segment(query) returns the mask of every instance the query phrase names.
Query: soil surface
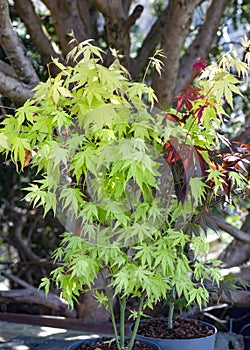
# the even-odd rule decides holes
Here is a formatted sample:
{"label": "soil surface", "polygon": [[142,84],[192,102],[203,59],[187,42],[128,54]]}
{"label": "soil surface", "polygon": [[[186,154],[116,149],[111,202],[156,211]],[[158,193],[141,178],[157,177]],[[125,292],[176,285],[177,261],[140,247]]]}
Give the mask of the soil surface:
{"label": "soil surface", "polygon": [[[103,350],[117,350],[117,347],[115,341],[110,342],[111,338],[108,338],[104,337],[102,341],[100,341],[92,343],[87,344],[87,343],[82,344],[81,346],[76,349],[77,350],[94,350],[98,349]],[[133,350],[142,350],[140,349],[147,350],[154,350],[154,348],[149,345],[146,344],[138,341],[135,341],[133,348]]]}
{"label": "soil surface", "polygon": [[179,339],[202,338],[213,334],[215,332],[207,326],[195,320],[187,320],[181,319],[173,321],[173,328],[168,330],[167,319],[148,319],[142,321],[139,326],[137,334],[147,337],[155,338]]}

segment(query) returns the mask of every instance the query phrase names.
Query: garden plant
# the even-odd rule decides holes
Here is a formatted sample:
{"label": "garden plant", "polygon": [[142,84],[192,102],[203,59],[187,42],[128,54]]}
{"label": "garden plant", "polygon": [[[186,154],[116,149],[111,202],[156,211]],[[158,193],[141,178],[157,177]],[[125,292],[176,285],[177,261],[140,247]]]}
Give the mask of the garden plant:
{"label": "garden plant", "polygon": [[[17,110],[14,116],[8,116],[1,124],[0,142],[1,152],[14,162],[19,173],[27,166],[36,168],[36,180],[27,187],[25,199],[35,206],[43,206],[45,215],[51,210],[60,217],[75,225],[74,231],[65,233],[53,257],[56,265],[49,278],[45,277],[41,284],[47,294],[52,280],[60,290],[62,296],[72,307],[80,294],[89,290],[95,290],[95,299],[109,311],[118,350],[125,348],[125,313],[128,300],[132,298],[139,300],[138,310],[130,310],[130,317],[135,323],[127,349],[132,348],[140,321],[146,307],[152,309],[157,302],[171,299],[169,328],[172,324],[173,305],[201,306],[209,301],[209,287],[218,288],[223,280],[220,270],[220,261],[207,259],[209,248],[205,234],[207,222],[211,224],[210,210],[215,204],[232,201],[234,190],[243,190],[246,186],[244,162],[250,147],[233,144],[220,135],[220,129],[227,112],[222,108],[225,102],[233,109],[233,94],[241,94],[237,86],[239,80],[230,71],[235,68],[239,77],[247,75],[248,65],[228,55],[219,64],[207,66],[199,56],[193,67],[193,75],[188,87],[177,96],[175,104],[169,108],[160,108],[153,89],[144,82],[131,81],[129,74],[119,61],[119,54],[113,49],[114,62],[107,68],[102,63],[103,51],[88,41],[79,44],[70,53],[68,57],[75,65],[67,66],[54,59],[60,73],[37,86],[33,97]],[[163,68],[160,59],[161,52],[157,52],[150,60],[150,64],[160,73]],[[120,314],[118,329],[113,306],[113,298],[118,299]],[[101,289],[95,287],[96,278],[102,279],[103,285]],[[227,151],[221,153],[223,141]]]}

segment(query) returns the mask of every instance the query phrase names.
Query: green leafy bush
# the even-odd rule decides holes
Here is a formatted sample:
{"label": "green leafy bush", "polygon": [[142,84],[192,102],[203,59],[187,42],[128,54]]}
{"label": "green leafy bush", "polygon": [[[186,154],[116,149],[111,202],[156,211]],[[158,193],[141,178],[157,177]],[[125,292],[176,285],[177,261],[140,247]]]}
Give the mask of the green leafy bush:
{"label": "green leafy bush", "polygon": [[[143,310],[170,296],[173,303],[184,298],[186,307],[197,303],[200,307],[209,300],[206,279],[218,286],[221,279],[218,261],[206,261],[209,246],[205,238],[197,229],[196,215],[224,193],[229,196],[233,184],[228,180],[233,178],[237,185],[244,186],[244,176],[234,169],[219,168],[212,160],[213,152],[219,148],[220,140],[217,130],[222,122],[224,112],[222,105],[224,96],[232,105],[232,93],[239,93],[236,78],[222,68],[211,66],[205,69],[200,60],[194,68],[196,72],[192,84],[178,96],[177,108],[163,112],[154,106],[157,99],[152,88],[145,84],[131,81],[127,72],[116,59],[108,69],[102,65],[103,51],[86,41],[70,52],[70,59],[75,61],[75,67],[64,66],[55,59],[54,62],[62,72],[37,86],[34,97],[17,110],[15,116],[10,116],[3,121],[1,127],[1,149],[16,165],[18,171],[29,165],[37,169],[37,178],[27,189],[25,199],[35,206],[44,206],[44,215],[51,209],[55,215],[62,213],[78,224],[77,232],[66,232],[53,258],[59,265],[51,274],[52,279],[61,291],[61,295],[72,307],[82,291],[95,288],[95,280],[98,276],[103,279],[104,292],[96,290],[96,299],[110,311],[119,350],[124,347],[124,328],[126,303],[129,298],[136,297],[140,300],[138,313],[131,310],[131,316],[135,318],[135,326],[128,349],[132,347]],[[119,335],[111,302],[115,295],[120,302],[120,333]],[[49,278],[44,278],[41,285],[48,294],[50,282]],[[152,63],[159,64],[156,58]]]}

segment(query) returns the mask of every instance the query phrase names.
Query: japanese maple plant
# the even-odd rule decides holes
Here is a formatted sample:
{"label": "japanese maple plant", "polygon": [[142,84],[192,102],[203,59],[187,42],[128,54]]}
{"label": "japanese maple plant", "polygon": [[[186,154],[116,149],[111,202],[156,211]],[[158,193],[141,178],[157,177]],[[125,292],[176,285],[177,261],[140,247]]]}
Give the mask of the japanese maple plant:
{"label": "japanese maple plant", "polygon": [[[138,310],[129,310],[135,323],[127,349],[132,349],[141,316],[146,307],[153,308],[156,303],[174,294],[173,304],[182,299],[187,306],[197,304],[201,307],[210,298],[205,280],[218,287],[222,279],[218,260],[206,261],[209,247],[204,234],[200,231],[198,219],[202,214],[207,216],[211,204],[223,198],[229,199],[234,188],[245,186],[243,159],[250,149],[237,147],[237,151],[229,144],[228,154],[220,154],[221,142],[220,129],[225,113],[223,106],[224,99],[233,108],[233,93],[241,94],[236,85],[240,82],[229,71],[236,61],[223,61],[224,66],[212,65],[206,67],[202,60],[198,59],[194,66],[194,74],[187,89],[177,97],[177,107],[162,111],[154,106],[157,99],[152,89],[143,82],[131,81],[128,72],[120,65],[117,53],[113,50],[114,62],[107,68],[102,63],[103,51],[89,41],[78,44],[68,57],[75,62],[75,66],[65,66],[53,59],[60,71],[57,76],[39,84],[35,89],[34,96],[1,123],[1,151],[15,163],[18,171],[22,171],[25,166],[33,166],[37,171],[35,180],[27,189],[25,199],[35,206],[44,206],[44,216],[51,209],[56,216],[59,212],[77,224],[77,231],[63,234],[60,246],[55,250],[53,258],[57,265],[49,277],[42,280],[41,286],[48,292],[51,280],[55,283],[64,299],[73,307],[80,293],[93,289],[98,302],[109,311],[118,349],[124,349],[125,315],[128,300],[136,297],[139,301]],[[115,296],[118,300],[120,313],[118,331],[112,300]],[[160,73],[161,63],[155,55],[150,61]],[[103,279],[103,287],[99,291],[95,286],[96,277]],[[244,74],[248,68],[247,64],[241,62],[237,67]]]}

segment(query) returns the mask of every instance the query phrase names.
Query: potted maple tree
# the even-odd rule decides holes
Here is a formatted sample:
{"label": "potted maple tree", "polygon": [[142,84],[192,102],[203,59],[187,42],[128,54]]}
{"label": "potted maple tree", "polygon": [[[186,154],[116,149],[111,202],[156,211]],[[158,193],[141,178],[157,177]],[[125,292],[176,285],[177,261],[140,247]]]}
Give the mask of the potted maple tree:
{"label": "potted maple tree", "polygon": [[[219,203],[223,206],[227,204],[232,204],[232,197],[236,188],[241,192],[248,186],[243,174],[248,174],[243,162],[249,163],[246,157],[250,155],[250,146],[239,142],[232,143],[219,133],[226,112],[222,109],[222,104],[226,102],[233,110],[233,93],[241,94],[235,85],[240,82],[234,75],[230,74],[230,70],[237,72],[238,77],[248,75],[250,58],[245,57],[245,62],[237,60],[228,54],[223,56],[218,66],[214,65],[206,66],[206,62],[199,56],[193,66],[193,73],[188,86],[175,98],[177,107],[165,115],[167,119],[187,130],[192,135],[193,147],[177,137],[171,135],[170,139],[165,145],[167,163],[171,166],[174,179],[176,200],[185,207],[190,198],[193,204],[192,219],[188,222],[184,221],[183,232],[196,236],[197,241],[205,246],[192,247],[193,241],[188,242],[192,257],[188,256],[188,264],[193,279],[184,281],[187,276],[181,272],[178,276],[178,266],[176,279],[172,279],[171,293],[167,297],[166,302],[168,306],[168,318],[148,319],[141,321],[137,331],[137,339],[148,339],[157,342],[161,349],[174,350],[182,349],[191,350],[197,349],[209,350],[213,349],[217,330],[213,326],[201,321],[178,318],[173,320],[175,305],[181,309],[198,303],[201,308],[202,303],[209,301],[209,292],[208,281],[215,281],[217,285],[221,284],[223,289],[223,279],[219,271],[220,261],[207,262],[209,267],[200,266],[201,251],[206,256],[209,251],[209,245],[203,241],[200,235],[201,229],[206,233],[207,225],[216,231],[216,223],[213,219],[210,210]],[[192,157],[197,157],[201,177],[197,177],[190,169],[198,168]],[[249,42],[246,37],[241,43],[245,48],[249,47]],[[188,199],[188,185],[191,185],[191,195]],[[194,281],[197,285],[195,290],[190,286]],[[213,138],[215,144],[211,147],[210,143]],[[239,281],[243,286],[245,281]],[[223,154],[222,148],[227,149]],[[202,185],[198,183],[202,178]],[[201,191],[198,196],[196,190]],[[129,328],[133,330],[133,323]],[[201,131],[203,136],[198,136]],[[217,265],[216,269],[211,271]]]}
{"label": "potted maple tree", "polygon": [[[144,83],[132,82],[126,69],[120,65],[117,53],[113,51],[115,59],[109,68],[102,65],[102,50],[86,41],[73,49],[69,56],[75,63],[74,67],[61,65],[57,60],[53,61],[61,71],[55,78],[50,78],[36,87],[34,97],[17,110],[14,116],[8,116],[1,124],[1,151],[15,163],[19,172],[27,165],[37,168],[37,178],[26,190],[25,199],[34,205],[44,207],[44,215],[51,209],[56,216],[60,212],[78,227],[75,231],[65,233],[53,257],[58,266],[51,273],[51,278],[44,278],[41,285],[48,292],[51,279],[61,291],[61,295],[72,307],[81,292],[92,289],[98,302],[108,310],[113,326],[117,350],[133,347],[143,311],[172,294],[175,301],[184,297],[187,305],[197,304],[201,306],[209,297],[205,279],[218,286],[222,279],[217,261],[205,261],[209,247],[204,236],[198,233],[195,220],[206,199],[217,198],[222,190],[229,194],[227,185],[230,181],[243,187],[244,179],[238,170],[224,167],[222,171],[211,163],[211,154],[219,145],[219,135],[216,130],[221,124],[223,117],[222,98],[226,98],[231,105],[232,92],[239,93],[236,79],[224,69],[219,67],[204,68],[201,60],[194,68],[198,69],[194,78],[199,79],[199,86],[189,88],[189,93],[179,96],[176,110],[162,111],[154,107],[156,97],[153,90]],[[130,340],[125,345],[125,314],[127,303],[130,298],[137,298],[139,302],[138,310],[130,310],[134,325]],[[116,320],[112,302],[115,296],[119,302],[119,330]],[[159,71],[161,62],[154,56],[151,61]],[[101,290],[95,287],[96,278],[102,279],[103,283]]]}

